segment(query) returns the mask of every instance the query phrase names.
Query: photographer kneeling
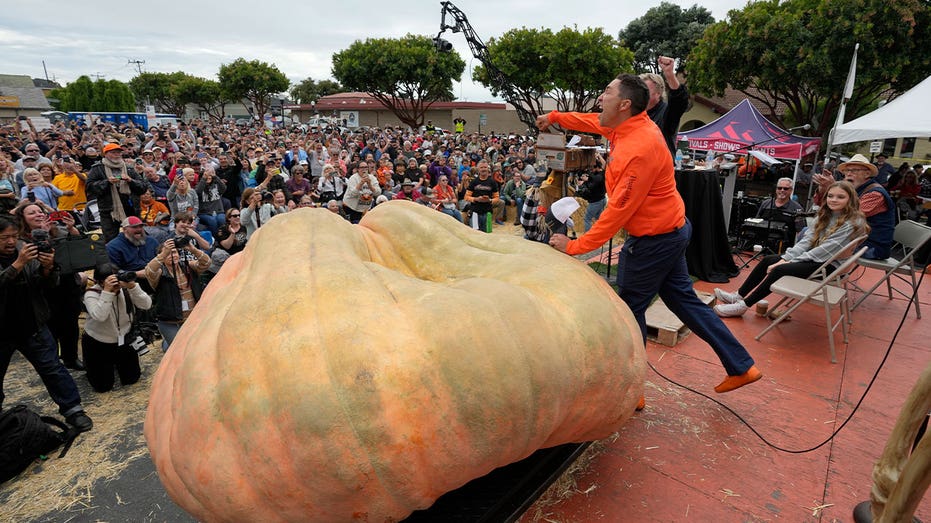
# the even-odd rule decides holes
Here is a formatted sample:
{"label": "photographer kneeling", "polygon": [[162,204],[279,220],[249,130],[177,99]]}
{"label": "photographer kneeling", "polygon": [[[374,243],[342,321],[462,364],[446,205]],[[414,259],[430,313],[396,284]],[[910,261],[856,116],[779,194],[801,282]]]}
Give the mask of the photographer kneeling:
{"label": "photographer kneeling", "polygon": [[167,350],[184,321],[189,315],[201,293],[199,275],[211,265],[211,257],[198,247],[206,243],[193,229],[193,216],[189,213],[181,212],[175,217],[177,237],[165,241],[156,257],[148,263],[145,270],[146,278],[154,291],[155,310],[158,328],[163,338],[162,349]]}
{"label": "photographer kneeling", "polygon": [[114,368],[119,375],[121,384],[125,386],[138,382],[141,374],[138,354],[131,344],[130,334],[135,309],[146,310],[151,307],[151,299],[136,282],[136,272],[115,270],[114,266],[106,262],[94,270],[94,285],[84,293],[84,303],[88,313],[85,324],[82,343],[87,379],[96,392],[106,392],[112,390],[114,383]]}

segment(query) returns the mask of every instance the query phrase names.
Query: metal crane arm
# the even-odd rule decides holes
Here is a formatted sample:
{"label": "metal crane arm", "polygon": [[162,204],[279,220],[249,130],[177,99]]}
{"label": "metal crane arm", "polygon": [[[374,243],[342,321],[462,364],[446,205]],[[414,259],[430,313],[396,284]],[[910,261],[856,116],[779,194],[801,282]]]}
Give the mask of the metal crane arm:
{"label": "metal crane arm", "polygon": [[[520,120],[527,125],[530,131],[535,134],[539,131],[536,126],[536,116],[523,105],[522,101],[526,99],[532,99],[531,93],[525,92],[514,85],[506,75],[491,60],[487,47],[475,32],[464,13],[449,1],[442,1],[441,23],[439,32],[434,39],[437,49],[441,51],[448,51],[452,48],[451,44],[440,37],[446,30],[450,30],[454,33],[463,33],[474,57],[482,63],[488,72],[496,88],[501,94],[504,99],[514,107]],[[452,24],[447,24],[447,15],[452,19]]]}

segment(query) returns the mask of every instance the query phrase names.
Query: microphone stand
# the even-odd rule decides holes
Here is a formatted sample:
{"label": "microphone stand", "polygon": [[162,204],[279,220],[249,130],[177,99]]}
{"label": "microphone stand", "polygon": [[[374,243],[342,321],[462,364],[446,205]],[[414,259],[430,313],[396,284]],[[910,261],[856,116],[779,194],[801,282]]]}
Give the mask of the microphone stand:
{"label": "microphone stand", "polygon": [[[730,154],[741,151],[746,150],[747,161],[747,165],[749,168],[749,157],[751,156],[750,151],[755,147],[762,144],[780,139],[787,136],[792,136],[794,131],[806,129],[804,130],[810,129],[810,124],[802,126],[791,128],[781,134],[762,140],[738,147],[732,150],[721,154]],[[764,249],[757,253],[738,268],[739,270],[745,268],[753,261],[763,256],[767,249],[764,245]],[[767,231],[769,227],[769,221],[767,221]],[[737,226],[739,227],[743,227],[742,223]],[[774,195],[771,197],[774,203]]]}
{"label": "microphone stand", "polygon": [[767,239],[760,244],[762,248],[759,252],[755,252],[753,256],[738,267],[738,271],[748,267],[750,263],[768,254],[774,253],[773,249],[767,244],[770,240],[769,236],[771,233],[772,228],[771,226],[773,214],[776,210],[776,196],[773,192],[769,199],[770,203],[770,207],[762,211],[758,210],[757,217],[759,217],[766,212],[764,220],[760,225],[765,225]]}

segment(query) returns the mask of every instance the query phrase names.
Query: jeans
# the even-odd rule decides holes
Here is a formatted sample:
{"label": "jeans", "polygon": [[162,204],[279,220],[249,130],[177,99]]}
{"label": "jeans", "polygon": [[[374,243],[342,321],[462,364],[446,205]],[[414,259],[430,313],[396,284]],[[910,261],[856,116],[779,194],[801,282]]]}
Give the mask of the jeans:
{"label": "jeans", "polygon": [[[524,202],[524,198],[520,197],[514,199],[509,199],[505,200],[505,205],[508,206],[513,202],[515,205],[515,223],[519,223],[520,216],[522,211]],[[502,215],[502,219],[506,219],[506,210]]]}
{"label": "jeans", "polygon": [[714,311],[696,296],[686,265],[685,252],[691,233],[691,224],[686,220],[684,226],[670,233],[653,236],[629,237],[625,243],[619,257],[617,278],[618,294],[631,310],[640,327],[643,338],[646,344],[646,327],[645,312],[657,292],[668,308],[698,336],[712,347],[728,374],[734,376],[745,373],[754,363],[752,357],[728,329]]}
{"label": "jeans", "polygon": [[450,209],[445,207],[440,209],[441,213],[451,216],[457,220],[458,222],[462,223],[462,215],[459,210],[454,208]]}
{"label": "jeans", "polygon": [[760,260],[738,291],[740,295],[744,297],[744,301],[748,308],[768,296],[771,292],[771,285],[783,276],[789,275],[807,279],[822,264],[818,262],[793,262],[782,264],[767,272],[768,268],[782,259],[779,254],[766,256]]}
{"label": "jeans", "polygon": [[14,351],[19,350],[35,369],[40,376],[53,401],[59,406],[59,412],[65,417],[78,411],[82,411],[81,400],[77,387],[71,375],[59,360],[57,348],[50,332],[47,327],[43,326],[33,335],[23,341],[4,340],[0,341],[0,407],[5,398],[2,388],[2,381],[5,377]]}
{"label": "jeans", "polygon": [[157,321],[157,327],[162,337],[162,347],[163,351],[167,351],[181,327],[181,324],[174,322]]}
{"label": "jeans", "polygon": [[593,202],[589,202],[584,217],[584,231],[587,232],[600,216],[606,205],[606,199],[603,198],[599,201]]}
{"label": "jeans", "polygon": [[225,224],[225,214],[219,213],[217,214],[199,214],[198,216],[200,223],[208,229],[215,238],[219,227]]}

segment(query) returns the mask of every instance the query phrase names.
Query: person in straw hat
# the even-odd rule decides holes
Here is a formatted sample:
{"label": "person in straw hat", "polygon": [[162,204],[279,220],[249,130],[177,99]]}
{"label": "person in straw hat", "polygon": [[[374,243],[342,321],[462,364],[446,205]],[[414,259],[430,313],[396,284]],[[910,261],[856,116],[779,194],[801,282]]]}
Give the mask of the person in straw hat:
{"label": "person in straw hat", "polygon": [[[843,175],[843,179],[854,186],[860,201],[860,209],[864,214],[871,229],[865,245],[869,247],[862,257],[868,259],[885,259],[890,256],[895,224],[895,206],[888,192],[875,179],[878,173],[877,167],[861,154],[856,154],[849,160],[840,164],[837,169]],[[823,205],[828,188],[835,180],[833,173],[826,169],[821,173],[813,176],[813,180],[819,187],[813,198],[816,205]]]}

